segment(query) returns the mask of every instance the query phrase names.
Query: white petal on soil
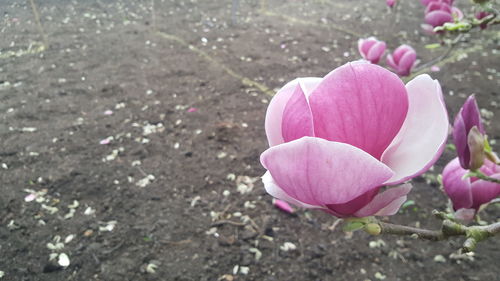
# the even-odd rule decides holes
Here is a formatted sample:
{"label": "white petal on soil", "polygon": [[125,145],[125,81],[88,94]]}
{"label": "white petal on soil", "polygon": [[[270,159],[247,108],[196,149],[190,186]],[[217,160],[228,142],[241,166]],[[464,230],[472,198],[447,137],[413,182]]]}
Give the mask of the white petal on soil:
{"label": "white petal on soil", "polygon": [[64,243],[68,243],[72,241],[73,240],[75,236],[74,234],[71,234],[69,235],[65,238]]}
{"label": "white petal on soil", "polygon": [[290,242],[286,242],[281,246],[280,247],[281,250],[286,252],[291,250],[295,250],[297,248],[296,245]]}
{"label": "white petal on soil", "polygon": [[59,253],[58,263],[60,266],[65,267],[69,266],[70,265],[70,261],[68,256],[66,255],[68,254],[62,253],[60,255]]}

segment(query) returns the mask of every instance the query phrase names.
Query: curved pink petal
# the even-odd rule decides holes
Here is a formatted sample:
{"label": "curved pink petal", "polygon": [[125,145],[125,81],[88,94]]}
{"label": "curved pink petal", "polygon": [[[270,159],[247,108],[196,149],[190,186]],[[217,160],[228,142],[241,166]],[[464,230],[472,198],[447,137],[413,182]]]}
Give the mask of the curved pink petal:
{"label": "curved pink petal", "polygon": [[395,214],[399,209],[402,204],[406,201],[406,195],[410,192],[412,188],[411,184],[404,184],[403,186],[388,189],[383,192],[376,195],[371,202],[355,213],[355,217],[364,217],[376,215],[381,216],[387,216]]}
{"label": "curved pink petal", "polygon": [[320,82],[323,78],[308,77],[310,78],[298,78],[288,83],[278,91],[271,101],[266,112],[265,125],[265,129],[269,145],[272,146],[280,144],[284,142],[282,134],[282,119],[284,110],[288,102],[298,85],[299,85],[306,96],[308,96]]}
{"label": "curved pink petal", "polygon": [[442,26],[444,23],[449,22],[453,22],[453,18],[450,12],[443,11],[439,10],[435,11],[433,11],[425,15],[425,22],[433,26],[433,27]]}
{"label": "curved pink petal", "polygon": [[500,165],[497,164],[493,162],[488,159],[485,159],[483,166],[479,169],[481,172],[489,176],[491,176],[495,174],[500,174]]}
{"label": "curved pink petal", "polygon": [[404,44],[394,50],[393,55],[394,64],[399,65],[400,59],[408,52],[415,52],[415,51],[411,46]]}
{"label": "curved pink petal", "polygon": [[368,60],[373,63],[378,63],[379,61],[386,49],[386,43],[384,42],[378,41],[380,42],[375,43],[369,50],[367,54],[367,60]]}
{"label": "curved pink petal", "polygon": [[399,62],[398,69],[398,74],[404,76],[405,76],[409,75],[415,63],[416,59],[417,56],[415,50],[410,50],[412,51],[407,51],[401,58]]}
{"label": "curved pink petal", "polygon": [[392,55],[393,54],[388,54],[386,57],[386,64],[390,66],[392,69],[397,70],[398,68],[397,64],[396,64]]}
{"label": "curved pink petal", "polygon": [[405,119],[408,107],[408,97],[403,83],[395,74],[379,66],[365,62],[358,61],[346,64],[329,73],[317,87],[309,97],[309,102],[313,116],[315,136],[329,140],[349,144],[359,148],[378,159],[399,131]]}
{"label": "curved pink petal", "polygon": [[386,166],[365,152],[348,144],[328,141],[323,139],[310,137],[303,138],[269,148],[261,156],[261,163],[269,171],[277,185],[287,194],[291,197],[306,204],[322,206],[329,204],[339,204],[347,202],[380,185],[392,176],[393,172]]}
{"label": "curved pink petal", "polygon": [[313,125],[312,115],[307,98],[302,88],[299,83],[296,88],[285,107],[282,117],[282,135],[285,142],[288,142],[293,140],[298,139],[304,136],[314,136],[314,132]]}
{"label": "curved pink petal", "polygon": [[307,204],[306,204],[291,197],[276,184],[269,171],[267,171],[262,177],[262,181],[266,190],[267,194],[268,193],[275,198],[278,199],[285,201],[299,207],[308,208],[320,208],[320,206],[315,206]]}
{"label": "curved pink petal", "polygon": [[434,11],[442,11],[446,12],[451,13],[452,9],[450,5],[444,2],[439,1],[435,1],[426,6],[425,13],[426,14],[427,14]]}
{"label": "curved pink petal", "polygon": [[[489,202],[500,195],[500,184],[488,181],[482,180],[477,180],[471,184],[471,189],[473,201],[472,208],[478,209],[481,205]],[[490,176],[497,179],[500,179],[500,174],[495,174]]]}
{"label": "curved pink petal", "polygon": [[375,37],[368,37],[370,38],[363,39],[359,39],[358,42],[358,50],[362,56],[362,57],[366,59],[366,55],[367,55],[370,49],[377,41]]}
{"label": "curved pink petal", "polygon": [[454,0],[421,0],[422,5],[426,6],[433,2],[443,2],[448,4],[451,5],[453,4]]}
{"label": "curved pink petal", "polygon": [[453,204],[453,208],[456,210],[463,208],[471,208],[473,203],[473,196],[471,191],[471,187],[470,178],[463,179],[463,176],[469,171],[461,168],[458,158],[454,158],[444,169],[443,172],[443,186],[446,193],[451,200]]}
{"label": "curved pink petal", "polygon": [[397,184],[419,175],[428,170],[437,160],[442,153],[446,144],[449,126],[447,111],[444,103],[440,85],[438,81],[434,80],[428,75],[424,74],[416,77],[406,85],[409,99],[409,107],[407,116],[401,129],[398,134],[382,156],[381,161],[390,167],[396,174],[385,184]]}

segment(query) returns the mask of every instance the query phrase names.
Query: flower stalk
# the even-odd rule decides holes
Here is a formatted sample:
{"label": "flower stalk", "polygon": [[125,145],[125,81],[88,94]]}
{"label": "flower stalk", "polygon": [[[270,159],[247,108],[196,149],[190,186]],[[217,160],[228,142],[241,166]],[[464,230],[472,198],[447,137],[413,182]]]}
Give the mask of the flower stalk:
{"label": "flower stalk", "polygon": [[436,216],[442,220],[441,228],[437,230],[432,230],[414,227],[388,223],[372,219],[371,222],[366,224],[364,230],[368,233],[372,235],[390,234],[404,236],[410,236],[424,240],[437,241],[448,240],[450,237],[461,236],[467,237],[463,244],[462,249],[463,252],[469,252],[473,251],[478,243],[489,238],[500,234],[500,222],[498,222],[483,226],[473,225],[475,226],[467,226],[449,219],[441,213],[435,212]]}

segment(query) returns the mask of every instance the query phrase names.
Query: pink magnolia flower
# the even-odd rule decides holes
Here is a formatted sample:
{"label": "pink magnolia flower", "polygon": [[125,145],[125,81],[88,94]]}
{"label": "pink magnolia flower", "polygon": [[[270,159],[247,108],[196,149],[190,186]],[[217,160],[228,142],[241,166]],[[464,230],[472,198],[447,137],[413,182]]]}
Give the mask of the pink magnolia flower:
{"label": "pink magnolia flower", "polygon": [[382,41],[378,40],[374,37],[368,37],[370,38],[363,39],[359,39],[358,42],[358,48],[359,52],[363,58],[373,63],[377,64],[385,51],[386,47],[386,43]]}
{"label": "pink magnolia flower", "polygon": [[[469,171],[461,167],[459,159],[455,158],[447,165],[443,171],[443,184],[445,192],[452,201],[454,210],[457,211],[455,215],[456,217],[465,221],[470,221],[474,216],[481,205],[489,202],[500,195],[500,184],[495,183],[474,178],[463,178]],[[486,159],[484,164],[480,169],[481,172],[488,176],[495,178],[500,179],[500,166]]]}
{"label": "pink magnolia flower", "polygon": [[413,68],[417,65],[418,61],[416,59],[417,55],[414,49],[407,45],[400,45],[392,54],[388,54],[386,58],[386,62],[391,68],[395,70],[396,73],[402,76],[408,76]]}
{"label": "pink magnolia flower", "polygon": [[387,6],[391,8],[395,5],[396,1],[397,0],[386,0],[386,2]]}
{"label": "pink magnolia flower", "polygon": [[[474,143],[470,132],[484,135],[485,131],[482,123],[479,109],[473,94],[466,101],[455,118],[453,132],[453,139],[461,167],[465,169],[471,169],[472,166],[477,166],[473,168],[478,168],[482,165],[482,161],[484,158],[484,139],[482,144],[478,144],[480,145],[479,149],[474,147],[478,145]],[[479,162],[481,163],[478,165],[473,164]],[[478,157],[483,158],[478,160]]]}
{"label": "pink magnolia flower", "polygon": [[409,184],[381,191],[383,185],[397,185],[423,173],[435,162],[442,152],[448,135],[448,118],[439,83],[426,75],[419,75],[405,86],[398,76],[379,66],[362,61],[357,61],[341,66],[322,78],[298,78],[285,85],[271,100],[266,114],[265,127],[270,148],[261,154],[261,163],[267,170],[262,179],[267,192],[276,198],[305,208],[317,208],[339,217],[364,217],[374,215],[394,215],[405,200],[411,188]]}

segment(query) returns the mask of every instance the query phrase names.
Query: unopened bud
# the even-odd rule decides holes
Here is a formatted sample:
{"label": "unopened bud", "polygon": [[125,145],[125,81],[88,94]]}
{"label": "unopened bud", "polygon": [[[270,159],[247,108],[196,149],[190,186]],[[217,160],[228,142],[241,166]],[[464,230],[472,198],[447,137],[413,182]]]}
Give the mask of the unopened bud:
{"label": "unopened bud", "polygon": [[366,232],[371,235],[380,235],[382,230],[380,225],[376,223],[367,223],[364,228],[365,232]]}
{"label": "unopened bud", "polygon": [[484,164],[484,160],[486,156],[485,153],[485,149],[484,145],[485,141],[485,136],[478,130],[477,126],[473,126],[469,132],[467,141],[470,153],[470,170],[476,170],[480,168]]}

